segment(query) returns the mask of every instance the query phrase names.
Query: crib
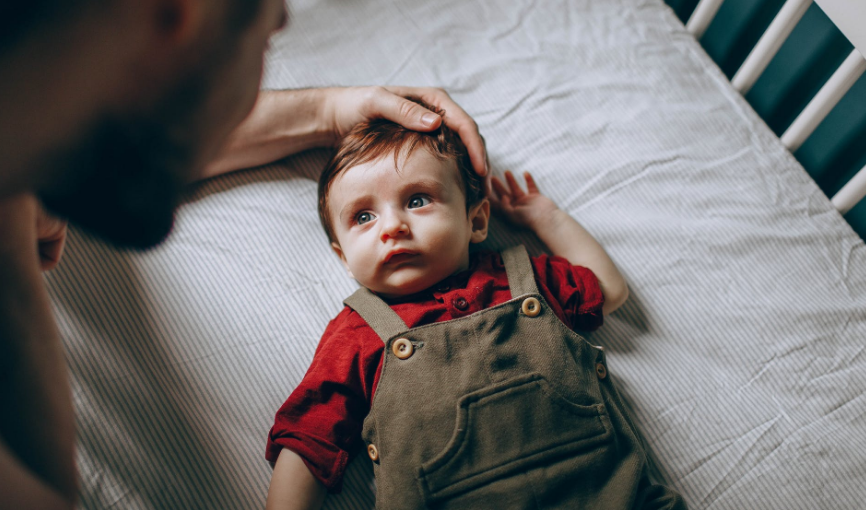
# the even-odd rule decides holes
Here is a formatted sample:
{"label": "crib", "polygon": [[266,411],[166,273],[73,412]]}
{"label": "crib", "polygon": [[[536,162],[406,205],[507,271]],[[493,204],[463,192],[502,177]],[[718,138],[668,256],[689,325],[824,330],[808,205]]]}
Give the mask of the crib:
{"label": "crib", "polygon": [[[862,27],[862,20],[866,18],[866,5],[836,0],[823,0],[815,2],[841,32],[855,47],[825,84],[781,136],[781,141],[792,153],[797,151],[866,70],[866,60],[863,55],[866,44],[866,32]],[[737,91],[744,95],[750,90],[812,3],[812,0],[799,0],[785,3],[743,64],[732,78],[732,84]],[[845,214],[866,195],[866,168],[859,170],[830,200],[840,213]],[[697,5],[686,25],[687,29],[699,40],[702,36],[722,5],[723,0],[701,0]]]}
{"label": "crib", "polygon": [[[264,88],[391,84],[444,87],[476,120],[486,139],[493,173],[530,170],[541,189],[585,226],[607,250],[629,282],[631,297],[588,341],[605,347],[610,371],[648,445],[660,480],[680,490],[692,509],[863,508],[866,495],[866,248],[840,214],[866,195],[866,171],[862,171],[836,197],[826,197],[791,154],[864,70],[866,4],[836,0],[816,0],[856,49],[780,140],[742,98],[809,1],[789,0],[733,81],[728,81],[697,40],[722,0],[703,0],[685,26],[661,0],[591,0],[419,2],[410,0],[292,1],[290,28],[275,37],[266,59]],[[330,153],[316,150],[197,185],[180,209],[173,234],[162,246],[144,253],[115,250],[73,227],[62,265],[45,276],[67,352],[77,416],[82,508],[263,508],[272,469],[264,459],[265,438],[276,410],[304,375],[323,329],[356,286],[331,252],[316,213],[316,179]],[[341,494],[328,496],[325,509],[372,509],[375,488],[369,459],[361,454],[351,462]],[[525,243],[534,254],[545,250],[534,237],[494,220],[486,249]]]}

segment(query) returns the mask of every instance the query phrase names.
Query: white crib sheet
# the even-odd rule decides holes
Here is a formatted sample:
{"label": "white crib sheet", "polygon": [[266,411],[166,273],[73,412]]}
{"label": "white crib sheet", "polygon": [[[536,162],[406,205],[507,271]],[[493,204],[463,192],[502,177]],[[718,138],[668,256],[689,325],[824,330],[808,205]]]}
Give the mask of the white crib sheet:
{"label": "white crib sheet", "polygon": [[[362,84],[434,85],[444,87],[481,124],[494,170],[532,171],[542,189],[590,230],[607,249],[630,282],[631,298],[589,341],[608,347],[610,367],[657,460],[661,476],[683,493],[692,508],[855,508],[866,502],[864,455],[866,451],[866,249],[796,161],[737,93],[661,0],[367,1],[304,0],[293,3],[290,28],[276,38],[267,59],[266,88]],[[316,216],[316,179],[328,152],[313,151],[270,166],[208,182],[197,188],[179,212],[176,231],[165,245],[144,254],[116,252],[74,228],[62,266],[46,277],[67,349],[78,419],[83,508],[262,508],[271,472],[264,458],[265,438],[275,412],[304,374],[323,329],[355,287],[329,248]],[[343,494],[328,499],[327,508],[359,509],[373,506],[373,486],[369,462],[363,456],[351,464]],[[539,250],[533,238],[494,222],[491,249],[522,241]]]}

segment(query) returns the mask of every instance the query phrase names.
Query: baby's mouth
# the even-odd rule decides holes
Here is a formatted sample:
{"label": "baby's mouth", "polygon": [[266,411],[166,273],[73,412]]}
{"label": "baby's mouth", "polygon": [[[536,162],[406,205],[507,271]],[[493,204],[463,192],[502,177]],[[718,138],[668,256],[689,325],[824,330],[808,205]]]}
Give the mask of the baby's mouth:
{"label": "baby's mouth", "polygon": [[384,264],[396,264],[408,261],[418,256],[418,254],[413,252],[400,250],[388,254],[384,260]]}

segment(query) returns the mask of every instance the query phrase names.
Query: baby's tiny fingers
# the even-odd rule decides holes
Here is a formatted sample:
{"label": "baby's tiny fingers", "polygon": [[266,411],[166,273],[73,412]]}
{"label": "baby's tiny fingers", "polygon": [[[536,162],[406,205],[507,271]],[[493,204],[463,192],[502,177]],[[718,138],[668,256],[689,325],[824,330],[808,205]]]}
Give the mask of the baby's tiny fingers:
{"label": "baby's tiny fingers", "polygon": [[510,190],[515,199],[518,199],[524,196],[526,194],[524,192],[517,182],[514,176],[510,171],[505,171],[505,177],[509,185]]}
{"label": "baby's tiny fingers", "polygon": [[508,211],[512,208],[511,201],[512,200],[510,195],[505,195],[499,200],[498,205],[499,210],[504,213],[504,212]]}
{"label": "baby's tiny fingers", "polygon": [[508,190],[499,178],[494,175],[491,180],[492,187],[498,197],[508,196],[509,194]]}
{"label": "baby's tiny fingers", "polygon": [[538,194],[539,190],[532,176],[529,172],[524,172],[524,176],[526,183],[528,193],[533,194]]}

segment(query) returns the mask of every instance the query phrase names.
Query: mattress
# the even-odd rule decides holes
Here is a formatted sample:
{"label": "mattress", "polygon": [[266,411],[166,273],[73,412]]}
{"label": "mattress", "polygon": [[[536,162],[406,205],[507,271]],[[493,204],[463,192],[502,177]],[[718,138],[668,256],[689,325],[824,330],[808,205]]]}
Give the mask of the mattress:
{"label": "mattress", "polygon": [[[606,347],[610,369],[655,460],[658,477],[681,492],[692,508],[725,509],[855,508],[866,502],[866,395],[866,249],[794,158],[738,94],[662,0],[367,1],[301,0],[293,2],[290,27],[275,38],[266,59],[265,88],[390,84],[444,87],[477,121],[486,139],[493,171],[532,171],[541,189],[597,237],[628,280],[632,297],[587,340]],[[264,459],[265,438],[277,409],[303,376],[325,326],[356,286],[330,250],[316,214],[316,180],[329,151],[317,150],[196,185],[179,211],[174,234],[162,246],[144,253],[116,251],[73,227],[63,263],[45,276],[66,348],[76,409],[82,508],[262,508],[272,469]],[[350,464],[342,494],[328,497],[326,509],[371,509],[375,487],[370,463],[362,454]],[[544,249],[533,236],[494,220],[486,247],[496,249],[523,242],[535,253]]]}

